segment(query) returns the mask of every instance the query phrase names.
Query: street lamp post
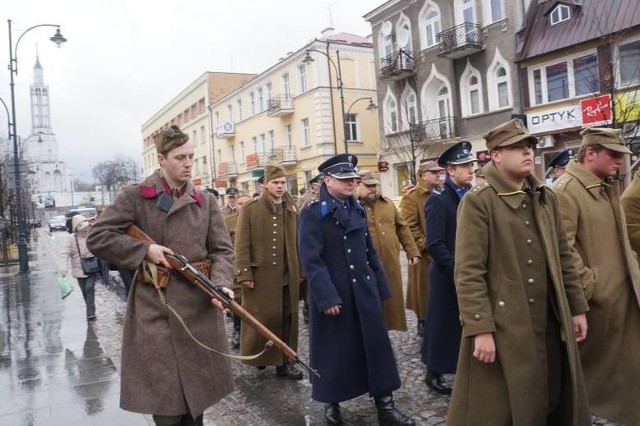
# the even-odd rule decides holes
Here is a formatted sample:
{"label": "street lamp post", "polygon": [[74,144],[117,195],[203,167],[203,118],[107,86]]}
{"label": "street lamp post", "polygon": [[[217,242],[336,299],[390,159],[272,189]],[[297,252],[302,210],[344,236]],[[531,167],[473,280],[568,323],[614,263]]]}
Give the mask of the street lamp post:
{"label": "street lamp post", "polygon": [[352,102],[347,110],[347,111],[344,123],[345,146],[346,148],[347,134],[347,133],[351,133],[350,132],[349,126],[346,120],[346,119],[350,114],[351,109],[354,105],[360,101],[365,100],[369,100],[369,104],[366,108],[367,111],[372,111],[378,108],[374,103],[372,98],[370,97],[361,97]]}
{"label": "street lamp post", "polygon": [[215,151],[214,141],[215,139],[215,132],[213,126],[213,104],[209,103],[207,107],[209,114],[210,128],[211,150],[211,159],[212,177],[212,181],[211,183],[213,188],[215,189],[215,182],[217,178]]}
{"label": "street lamp post", "polygon": [[310,56],[310,52],[316,52],[326,56],[328,60],[333,66],[336,71],[337,79],[337,87],[340,93],[341,114],[342,118],[343,128],[343,135],[344,149],[345,153],[348,153],[348,145],[346,135],[344,131],[346,124],[345,105],[343,87],[343,81],[341,72],[340,57],[339,50],[336,50],[336,54],[337,64],[333,60],[328,53],[317,49],[307,49],[305,57],[302,62],[306,65],[308,65],[316,60]]}
{"label": "street lamp post", "polygon": [[19,164],[17,132],[14,79],[14,74],[18,75],[17,50],[22,37],[32,30],[41,27],[53,27],[57,28],[56,33],[49,39],[59,46],[63,43],[67,41],[60,32],[59,25],[53,24],[41,24],[33,26],[23,31],[14,46],[12,39],[12,21],[8,19],[9,47],[10,60],[8,68],[10,72],[11,118],[10,129],[11,136],[13,140],[15,184],[16,207],[18,226],[18,249],[20,273],[24,274],[29,272],[26,236],[26,227],[22,202],[21,183]]}

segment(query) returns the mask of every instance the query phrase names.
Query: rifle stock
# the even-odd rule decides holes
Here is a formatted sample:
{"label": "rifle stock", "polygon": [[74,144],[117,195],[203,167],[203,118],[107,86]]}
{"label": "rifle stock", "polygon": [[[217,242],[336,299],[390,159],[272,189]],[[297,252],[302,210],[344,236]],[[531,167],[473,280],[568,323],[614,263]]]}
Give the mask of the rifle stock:
{"label": "rifle stock", "polygon": [[[166,256],[171,268],[179,272],[188,280],[195,285],[210,298],[220,301],[225,308],[230,310],[265,338],[270,346],[274,346],[292,361],[298,364],[310,373],[320,377],[319,373],[301,360],[298,356],[296,352],[236,302],[226,293],[222,290],[224,286],[215,284],[191,264],[186,257],[178,254]],[[130,225],[126,230],[127,234],[134,238],[154,244],[154,240],[135,225]]]}

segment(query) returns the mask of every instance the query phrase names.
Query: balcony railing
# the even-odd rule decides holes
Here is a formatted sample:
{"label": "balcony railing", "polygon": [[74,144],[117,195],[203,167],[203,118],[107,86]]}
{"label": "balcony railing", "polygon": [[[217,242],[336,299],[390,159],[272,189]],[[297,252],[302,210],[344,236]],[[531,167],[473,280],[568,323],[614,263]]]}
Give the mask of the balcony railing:
{"label": "balcony railing", "polygon": [[471,55],[484,49],[483,46],[483,40],[481,28],[479,24],[465,22],[447,30],[440,32],[437,37],[439,43],[439,52],[438,56],[442,57],[446,57],[450,59],[456,59]]}
{"label": "balcony railing", "polygon": [[235,137],[235,127],[233,122],[224,122],[216,125],[215,137],[218,139],[229,139]]}
{"label": "balcony railing", "polygon": [[410,140],[420,143],[425,142],[431,142],[439,140],[452,138],[460,135],[459,130],[459,121],[457,117],[450,116],[427,120],[420,123],[414,124],[411,125],[408,131]]}
{"label": "balcony railing", "polygon": [[218,163],[218,167],[217,170],[219,175],[224,176],[237,176],[238,174],[238,166],[236,163],[232,162],[220,162],[222,163]]}
{"label": "balcony railing", "polygon": [[412,51],[406,51],[401,49],[381,59],[380,78],[390,80],[400,80],[414,75],[416,71],[416,63],[415,63]]}
{"label": "balcony railing", "polygon": [[271,154],[255,152],[254,153],[248,154],[245,159],[245,164],[247,169],[252,169],[264,167],[267,163]]}
{"label": "balcony railing", "polygon": [[278,95],[268,100],[267,112],[267,116],[272,117],[280,117],[288,115],[294,113],[293,101],[290,95]]}
{"label": "balcony railing", "polygon": [[280,147],[272,149],[270,158],[275,158],[280,164],[285,165],[295,164],[297,161],[297,150],[295,146],[290,146],[288,147]]}

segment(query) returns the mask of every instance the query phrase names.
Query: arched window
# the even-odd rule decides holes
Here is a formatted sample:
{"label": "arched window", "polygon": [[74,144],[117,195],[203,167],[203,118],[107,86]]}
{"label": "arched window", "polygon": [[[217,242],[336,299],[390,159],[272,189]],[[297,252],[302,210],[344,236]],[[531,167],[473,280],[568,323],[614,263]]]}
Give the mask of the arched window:
{"label": "arched window", "polygon": [[384,124],[385,134],[394,133],[398,131],[398,108],[396,98],[388,90],[384,103]]}
{"label": "arched window", "polygon": [[419,122],[417,108],[417,98],[416,93],[412,87],[407,84],[402,92],[400,104],[401,109],[402,125],[402,130],[408,130],[412,124],[415,124]]}
{"label": "arched window", "polygon": [[483,106],[482,85],[480,79],[480,74],[477,69],[474,68],[468,60],[467,65],[462,75],[460,92],[462,99],[462,111],[464,116],[476,115],[484,112]]}
{"label": "arched window", "polygon": [[510,69],[506,60],[501,56],[499,51],[497,49],[495,56],[492,62],[488,67],[487,76],[489,110],[492,111],[511,107],[512,105],[511,87],[510,80]]}
{"label": "arched window", "polygon": [[429,47],[435,45],[437,42],[437,35],[441,32],[440,19],[440,14],[439,10],[435,8],[430,6],[427,10],[424,23],[425,27],[426,41],[426,46]]}
{"label": "arched window", "polygon": [[399,20],[400,24],[397,29],[396,36],[396,40],[398,49],[402,49],[404,51],[412,51],[412,45],[411,28],[409,20],[405,16]]}

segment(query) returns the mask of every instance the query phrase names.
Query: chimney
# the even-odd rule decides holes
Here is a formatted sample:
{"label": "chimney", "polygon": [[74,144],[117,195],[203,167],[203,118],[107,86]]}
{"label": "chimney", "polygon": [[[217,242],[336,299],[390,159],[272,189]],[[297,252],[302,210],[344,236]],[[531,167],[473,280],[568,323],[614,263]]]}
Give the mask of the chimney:
{"label": "chimney", "polygon": [[328,27],[321,31],[321,33],[322,37],[326,38],[334,34],[335,29],[332,27]]}

